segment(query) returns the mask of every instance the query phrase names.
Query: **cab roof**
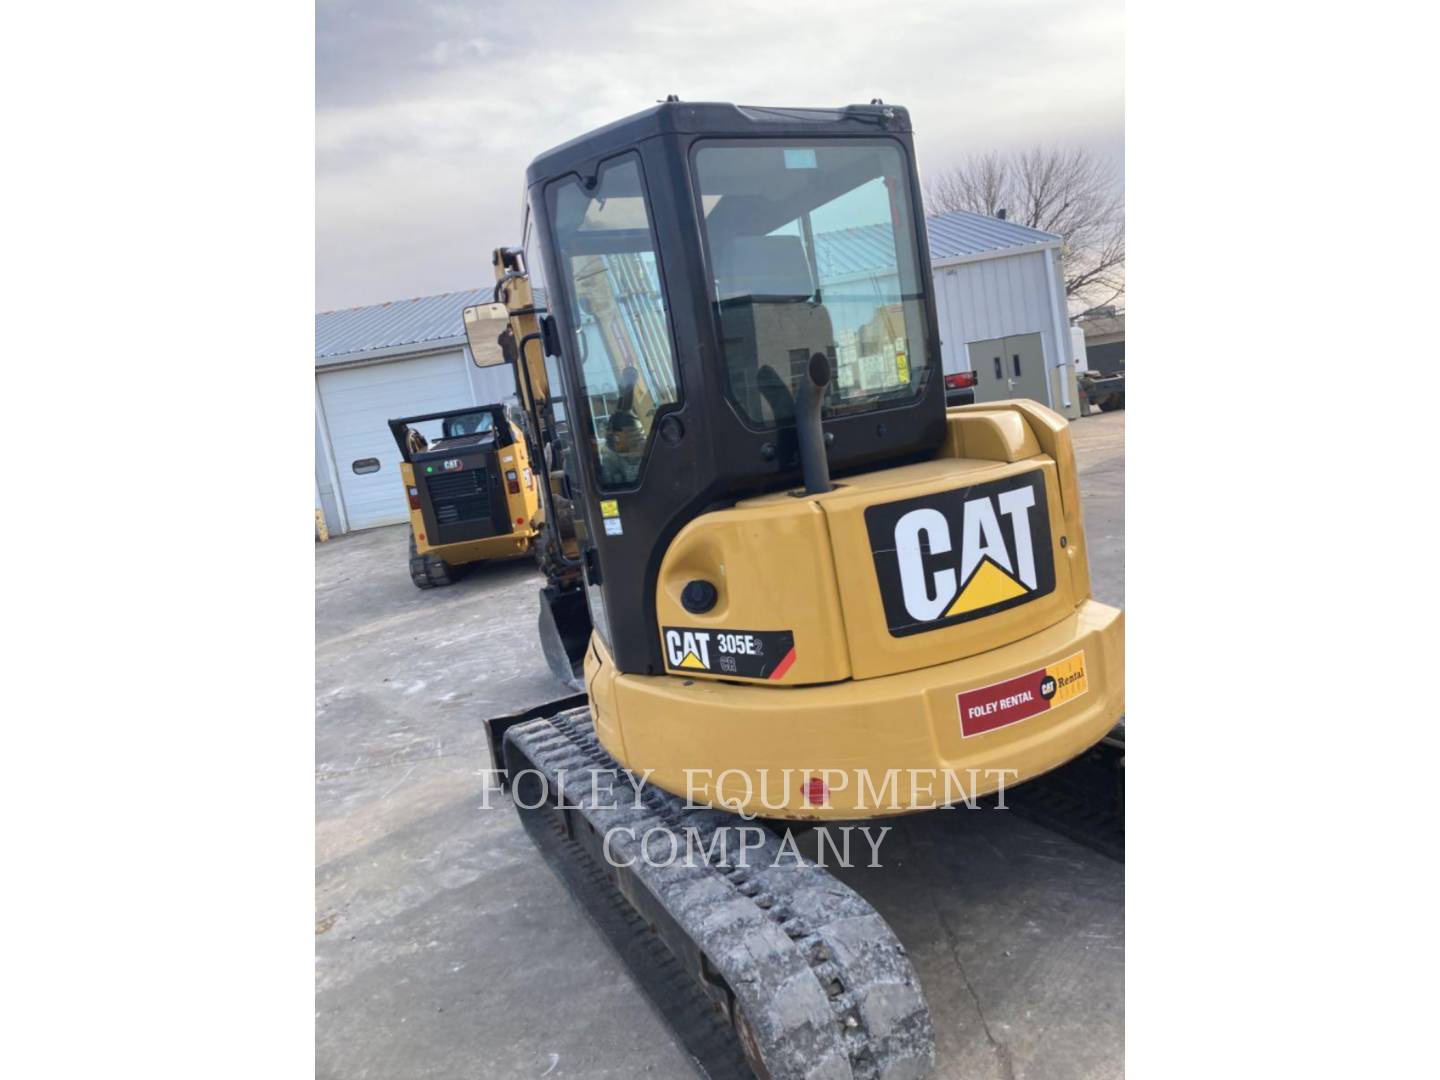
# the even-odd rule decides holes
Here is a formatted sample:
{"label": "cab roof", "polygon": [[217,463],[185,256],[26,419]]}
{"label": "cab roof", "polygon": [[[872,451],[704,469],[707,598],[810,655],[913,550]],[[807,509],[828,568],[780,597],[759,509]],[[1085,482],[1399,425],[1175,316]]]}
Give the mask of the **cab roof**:
{"label": "cab roof", "polygon": [[727,103],[697,103],[666,101],[584,134],[540,154],[529,165],[526,176],[527,188],[570,173],[595,158],[630,147],[644,140],[666,135],[695,134],[719,137],[769,137],[816,138],[884,133],[911,133],[909,113],[903,107],[878,104],[826,108],[739,106]]}

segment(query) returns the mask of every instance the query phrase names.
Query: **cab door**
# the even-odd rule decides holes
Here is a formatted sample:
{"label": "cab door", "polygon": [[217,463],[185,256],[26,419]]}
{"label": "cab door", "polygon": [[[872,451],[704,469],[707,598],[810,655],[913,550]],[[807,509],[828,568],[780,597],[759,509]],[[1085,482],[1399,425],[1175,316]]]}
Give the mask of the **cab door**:
{"label": "cab door", "polygon": [[652,591],[645,583],[652,550],[675,489],[683,489],[686,461],[674,450],[684,435],[684,424],[668,417],[680,407],[680,382],[649,200],[638,153],[631,150],[602,161],[589,181],[574,173],[547,185],[544,219],[555,236],[547,276],[561,343],[568,448],[566,475],[577,513],[575,527],[585,565],[584,577],[592,626],[622,670],[646,671],[643,655],[653,647],[638,615],[645,607],[632,601]]}

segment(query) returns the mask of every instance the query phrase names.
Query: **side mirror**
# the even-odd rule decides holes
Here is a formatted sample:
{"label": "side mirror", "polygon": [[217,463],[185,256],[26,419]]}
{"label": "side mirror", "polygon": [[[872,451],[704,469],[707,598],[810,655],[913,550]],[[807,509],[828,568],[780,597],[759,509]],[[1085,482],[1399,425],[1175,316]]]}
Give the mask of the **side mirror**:
{"label": "side mirror", "polygon": [[503,304],[495,303],[466,307],[463,313],[464,328],[472,359],[476,367],[487,368],[508,362],[498,342],[499,335],[509,325],[508,312]]}

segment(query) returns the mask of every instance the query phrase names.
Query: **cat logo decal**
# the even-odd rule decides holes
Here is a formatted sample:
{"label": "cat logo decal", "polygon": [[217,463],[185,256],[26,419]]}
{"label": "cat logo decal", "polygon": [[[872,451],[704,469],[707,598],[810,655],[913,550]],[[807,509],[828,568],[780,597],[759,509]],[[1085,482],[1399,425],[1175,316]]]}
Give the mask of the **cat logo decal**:
{"label": "cat logo decal", "polygon": [[1002,611],[1054,591],[1055,574],[1043,471],[1037,470],[1019,476],[868,508],[865,516],[888,626],[893,636],[903,636],[945,627]]}

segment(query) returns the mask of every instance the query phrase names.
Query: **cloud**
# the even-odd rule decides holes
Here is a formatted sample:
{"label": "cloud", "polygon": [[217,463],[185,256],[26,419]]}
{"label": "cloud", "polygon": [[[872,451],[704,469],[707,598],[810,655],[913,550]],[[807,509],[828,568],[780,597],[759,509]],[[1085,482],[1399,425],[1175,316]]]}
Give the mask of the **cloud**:
{"label": "cloud", "polygon": [[970,152],[1048,142],[1081,143],[1118,157],[1123,147],[1123,6],[1115,0],[1078,4],[1064,0],[911,1],[892,4],[840,0],[811,4],[674,0],[666,3],[447,3],[434,0],[320,0],[317,10],[317,299],[322,310],[474,286],[488,281],[491,249],[519,239],[525,166],[540,151],[676,93],[686,100],[719,100],[750,104],[835,105],[881,98],[910,108],[922,171],[944,169]]}

